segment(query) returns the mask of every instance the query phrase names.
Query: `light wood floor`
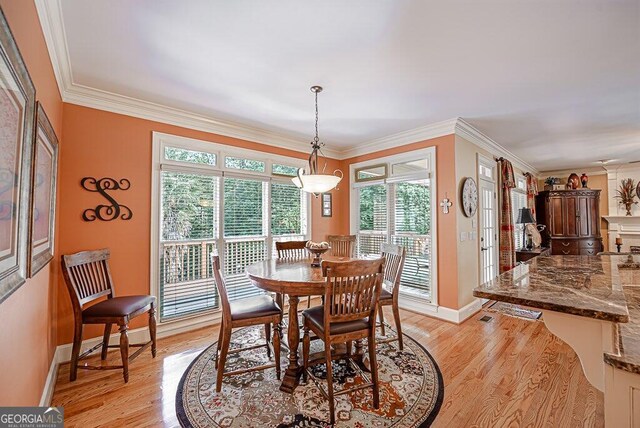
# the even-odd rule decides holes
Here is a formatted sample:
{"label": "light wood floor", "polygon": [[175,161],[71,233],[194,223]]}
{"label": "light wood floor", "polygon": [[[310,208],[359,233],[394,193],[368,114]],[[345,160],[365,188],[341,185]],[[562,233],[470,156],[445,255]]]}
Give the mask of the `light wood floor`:
{"label": "light wood floor", "polygon": [[[549,333],[542,322],[522,320],[493,312],[482,311],[459,326],[409,312],[402,312],[404,332],[417,340],[433,355],[442,370],[445,386],[445,400],[433,426],[440,427],[494,427],[498,426],[521,427],[574,427],[603,427],[603,394],[590,385],[583,374],[577,357],[570,347]],[[218,338],[217,326],[159,340],[157,358],[152,359],[149,351],[138,357],[130,366],[130,382],[124,385],[120,371],[79,371],[77,382],[69,383],[69,364],[60,366],[53,402],[57,406],[64,406],[66,427],[127,426],[144,427],[179,426],[175,414],[175,397],[177,385],[187,366],[203,349]],[[117,362],[120,354],[115,350],[109,352],[109,360]],[[487,323],[478,320],[485,313],[494,319]],[[389,312],[385,318],[393,320]]]}

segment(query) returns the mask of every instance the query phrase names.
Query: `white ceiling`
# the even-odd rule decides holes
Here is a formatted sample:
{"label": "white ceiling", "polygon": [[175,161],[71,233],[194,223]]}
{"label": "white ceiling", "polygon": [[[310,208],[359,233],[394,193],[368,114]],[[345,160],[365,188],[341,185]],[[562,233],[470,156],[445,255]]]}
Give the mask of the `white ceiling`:
{"label": "white ceiling", "polygon": [[640,160],[640,2],[595,0],[413,1],[330,1],[92,0],[62,0],[62,12],[73,83],[257,128],[308,141],[313,133],[313,97],[308,88],[315,83],[326,87],[320,98],[320,135],[330,148],[344,150],[372,140],[458,116],[541,171],[586,166],[600,159]]}

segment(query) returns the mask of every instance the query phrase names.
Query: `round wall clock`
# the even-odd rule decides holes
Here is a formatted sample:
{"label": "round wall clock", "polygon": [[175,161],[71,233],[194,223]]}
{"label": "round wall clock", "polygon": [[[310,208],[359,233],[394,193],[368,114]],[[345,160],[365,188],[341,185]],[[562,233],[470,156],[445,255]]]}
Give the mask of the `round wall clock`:
{"label": "round wall clock", "polygon": [[468,217],[475,215],[478,205],[478,191],[476,183],[473,178],[470,177],[465,179],[462,188],[461,194],[463,213]]}

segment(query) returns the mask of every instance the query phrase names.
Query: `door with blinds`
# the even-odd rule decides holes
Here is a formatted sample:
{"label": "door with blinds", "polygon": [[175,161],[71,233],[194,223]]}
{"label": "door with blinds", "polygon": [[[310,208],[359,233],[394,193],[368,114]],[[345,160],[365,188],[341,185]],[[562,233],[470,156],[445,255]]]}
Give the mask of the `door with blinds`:
{"label": "door with blinds", "polygon": [[189,140],[183,144],[190,147],[175,147],[154,141],[154,152],[159,158],[155,165],[157,173],[154,185],[159,198],[153,202],[157,218],[157,251],[154,255],[153,270],[158,273],[151,275],[156,279],[160,321],[167,321],[215,310],[220,306],[210,259],[213,253],[219,256],[230,300],[236,300],[263,293],[249,282],[245,272],[246,266],[275,256],[275,241],[305,240],[308,235],[308,197],[290,181],[297,171],[296,160],[286,158],[260,159],[252,152],[227,154],[223,150],[215,151],[211,148],[222,147],[210,143],[202,144]]}
{"label": "door with blinds", "polygon": [[[403,246],[406,250],[405,264],[401,277],[401,292],[417,295],[427,300],[432,300],[432,270],[431,239],[432,215],[431,186],[426,169],[428,165],[425,160],[390,165],[391,172],[397,171],[396,176],[370,183],[365,182],[368,178],[355,183],[357,216],[357,252],[360,257],[371,257],[380,254],[381,243],[393,243]],[[379,164],[373,168],[380,168]]]}

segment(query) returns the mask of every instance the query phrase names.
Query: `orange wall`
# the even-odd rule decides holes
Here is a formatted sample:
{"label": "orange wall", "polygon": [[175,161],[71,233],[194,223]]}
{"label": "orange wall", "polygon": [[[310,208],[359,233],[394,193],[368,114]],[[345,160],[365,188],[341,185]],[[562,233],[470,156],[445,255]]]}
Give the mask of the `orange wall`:
{"label": "orange wall", "polygon": [[[437,233],[438,247],[437,251],[438,267],[438,304],[453,309],[458,309],[458,294],[456,217],[454,209],[447,215],[438,210]],[[436,197],[438,202],[444,198],[446,192],[452,199],[457,193],[455,170],[455,135],[450,135],[410,144],[348,159],[343,161],[343,172],[347,173],[351,164],[429,147],[436,147],[436,158],[437,182]],[[349,187],[345,182],[343,186],[344,192],[340,205],[349,207]],[[349,229],[349,217],[348,211],[338,226],[345,234]]]}
{"label": "orange wall", "polygon": [[[57,263],[52,263],[26,282],[5,301],[0,306],[0,406],[20,406],[35,405],[39,403],[49,368],[55,349],[55,317],[54,308],[56,296]],[[0,4],[8,22],[36,88],[37,99],[41,101],[60,141],[62,136],[62,104],[34,3],[30,1],[14,0],[0,0]]]}
{"label": "orange wall", "polygon": [[[67,254],[83,250],[107,247],[112,251],[111,268],[117,295],[149,293],[150,275],[150,247],[152,132],[155,131],[276,154],[306,159],[308,154],[160,123],[65,103],[63,123],[65,143],[61,151],[61,157],[64,167],[60,173],[61,203],[59,219],[60,235],[59,254]],[[82,210],[96,205],[100,197],[81,188],[80,181],[84,176],[126,178],[131,181],[131,188],[117,196],[118,201],[133,210],[133,217],[131,221],[86,222],[81,219]],[[334,218],[322,218],[320,214],[320,200],[314,199],[312,209],[312,240],[324,239],[325,234],[342,232],[333,225],[341,224],[348,215],[343,206],[337,204],[348,185],[334,191]],[[72,339],[73,326],[71,305],[62,277],[60,277],[58,308],[58,344],[69,343]],[[84,338],[100,336],[99,327],[85,329]],[[339,161],[329,160],[327,169],[332,170],[342,165]],[[130,327],[135,328],[146,324],[141,316]]]}

